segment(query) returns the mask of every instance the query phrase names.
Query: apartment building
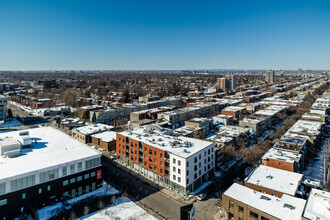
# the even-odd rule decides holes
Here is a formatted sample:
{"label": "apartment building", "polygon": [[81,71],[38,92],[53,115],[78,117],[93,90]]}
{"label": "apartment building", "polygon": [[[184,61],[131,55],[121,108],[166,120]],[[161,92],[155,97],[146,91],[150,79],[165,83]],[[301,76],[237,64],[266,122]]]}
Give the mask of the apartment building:
{"label": "apartment building", "polygon": [[285,194],[280,198],[260,192],[254,190],[236,183],[234,183],[231,187],[224,192],[222,196],[222,206],[226,211],[227,219],[234,220],[244,219],[263,220],[297,220],[301,219],[304,209],[306,201],[302,199],[290,196]]}
{"label": "apartment building", "polygon": [[6,118],[6,109],[7,101],[7,97],[6,97],[2,95],[0,95],[0,121],[4,121]]}
{"label": "apartment building", "polygon": [[0,146],[1,151],[0,160],[0,217],[11,219],[15,216],[19,215],[21,208],[30,213],[32,207],[35,210],[50,204],[62,201],[68,198],[73,198],[92,191],[102,186],[102,177],[101,154],[69,136],[57,130],[50,127],[43,127],[18,132],[16,131],[0,134],[1,141]]}
{"label": "apartment building", "polygon": [[91,135],[91,143],[101,147],[106,150],[115,150],[116,146],[116,135],[117,133],[113,131],[105,131],[103,132]]}
{"label": "apartment building", "polygon": [[76,128],[72,129],[72,137],[78,140],[83,143],[90,143],[92,142],[91,135],[99,133],[106,131],[110,131],[114,129],[114,127],[112,126],[107,125],[103,124],[91,124],[93,125],[89,125]]}
{"label": "apartment building", "polygon": [[212,118],[215,125],[220,124],[222,124],[226,126],[229,125],[233,125],[234,123],[234,118],[233,116],[225,115],[219,114],[221,115],[217,115],[213,117]]}
{"label": "apartment building", "polygon": [[316,189],[312,189],[307,200],[305,208],[303,213],[302,220],[315,220],[313,219],[325,220],[330,219],[330,213],[329,209],[330,199],[330,193],[328,192]]}
{"label": "apartment building", "polygon": [[140,127],[133,130],[124,131],[117,134],[117,141],[116,152],[120,160],[124,165],[129,167],[141,175],[147,177],[162,187],[168,187],[185,195],[195,190],[214,175],[214,162],[215,158],[214,151],[214,144],[210,142],[186,137],[175,137],[164,134],[161,130],[151,129],[147,127]]}
{"label": "apartment building", "polygon": [[285,194],[291,196],[296,196],[297,191],[299,190],[300,182],[304,176],[301,174],[287,171],[267,166],[261,165],[256,168],[246,177],[244,181],[244,185],[256,191],[261,192],[277,197],[281,198]]}

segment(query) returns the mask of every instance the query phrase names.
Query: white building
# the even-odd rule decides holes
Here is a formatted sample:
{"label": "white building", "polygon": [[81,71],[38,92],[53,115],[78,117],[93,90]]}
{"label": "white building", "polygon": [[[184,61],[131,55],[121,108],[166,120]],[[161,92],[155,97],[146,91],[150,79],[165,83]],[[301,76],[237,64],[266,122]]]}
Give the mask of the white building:
{"label": "white building", "polygon": [[7,101],[7,97],[6,97],[2,95],[0,95],[0,121],[4,121],[6,117],[6,109]]}

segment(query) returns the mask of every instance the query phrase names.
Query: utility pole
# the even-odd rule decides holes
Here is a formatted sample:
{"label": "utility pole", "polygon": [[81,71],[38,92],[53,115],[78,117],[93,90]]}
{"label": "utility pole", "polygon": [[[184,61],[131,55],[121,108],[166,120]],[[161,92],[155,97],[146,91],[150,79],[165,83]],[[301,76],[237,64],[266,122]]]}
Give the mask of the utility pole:
{"label": "utility pole", "polygon": [[323,151],[324,161],[324,167],[323,182],[323,189],[326,189],[327,183],[327,178],[328,162],[329,151],[328,146],[329,146],[328,143],[328,138],[325,143]]}

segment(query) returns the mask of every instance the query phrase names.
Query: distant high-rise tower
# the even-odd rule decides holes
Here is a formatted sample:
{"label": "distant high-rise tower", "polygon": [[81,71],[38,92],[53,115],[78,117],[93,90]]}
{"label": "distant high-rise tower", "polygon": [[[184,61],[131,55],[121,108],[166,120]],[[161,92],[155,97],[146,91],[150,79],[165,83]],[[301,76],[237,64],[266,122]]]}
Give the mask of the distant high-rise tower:
{"label": "distant high-rise tower", "polygon": [[232,74],[231,77],[231,88],[232,90],[236,89],[236,75]]}
{"label": "distant high-rise tower", "polygon": [[274,83],[275,77],[275,71],[273,70],[268,70],[270,71],[266,71],[265,74],[265,81],[269,83]]}
{"label": "distant high-rise tower", "polygon": [[298,74],[302,74],[303,73],[302,68],[298,68]]}
{"label": "distant high-rise tower", "polygon": [[[224,91],[227,89],[232,89],[232,90],[236,88],[236,76],[234,75],[230,75],[230,77],[225,75],[223,75],[223,77],[218,79],[218,88],[222,89]],[[232,80],[229,80],[230,79]]]}

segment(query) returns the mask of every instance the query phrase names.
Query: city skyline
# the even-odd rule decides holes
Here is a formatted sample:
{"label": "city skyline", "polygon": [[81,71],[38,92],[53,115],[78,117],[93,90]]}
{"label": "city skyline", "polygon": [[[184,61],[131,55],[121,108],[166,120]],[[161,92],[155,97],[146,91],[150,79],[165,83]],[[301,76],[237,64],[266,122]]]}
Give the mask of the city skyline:
{"label": "city skyline", "polygon": [[242,70],[261,69],[265,70],[272,69],[296,70],[300,68],[305,69],[329,70],[330,42],[327,38],[330,32],[327,22],[330,18],[330,3],[326,1],[266,1],[237,1],[233,2],[223,1],[208,1],[203,4],[197,1],[168,1],[164,2],[142,1],[69,1],[46,2],[42,1],[12,1],[0,1],[0,23],[2,28],[0,38],[0,70],[159,70],[238,69]]}

